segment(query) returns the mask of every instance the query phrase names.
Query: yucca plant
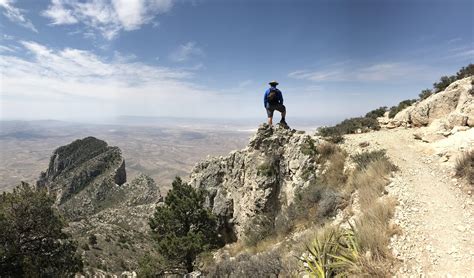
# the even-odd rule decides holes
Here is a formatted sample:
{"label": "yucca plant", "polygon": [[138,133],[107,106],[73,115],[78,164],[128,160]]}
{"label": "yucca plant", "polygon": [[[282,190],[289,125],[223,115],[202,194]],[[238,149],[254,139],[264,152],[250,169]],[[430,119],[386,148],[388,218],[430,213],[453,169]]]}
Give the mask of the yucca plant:
{"label": "yucca plant", "polygon": [[360,246],[357,240],[355,234],[355,230],[351,224],[351,229],[342,231],[338,239],[339,248],[337,249],[338,253],[329,255],[334,259],[333,266],[337,271],[337,272],[343,276],[347,276],[350,272],[358,268],[359,264],[360,252]]}
{"label": "yucca plant", "polygon": [[355,236],[353,227],[351,225],[351,229],[347,230],[332,227],[325,231],[313,240],[313,241],[307,248],[307,253],[301,259],[302,262],[305,269],[311,277],[325,278],[328,277],[347,277],[354,269],[358,268],[359,255],[360,248]]}

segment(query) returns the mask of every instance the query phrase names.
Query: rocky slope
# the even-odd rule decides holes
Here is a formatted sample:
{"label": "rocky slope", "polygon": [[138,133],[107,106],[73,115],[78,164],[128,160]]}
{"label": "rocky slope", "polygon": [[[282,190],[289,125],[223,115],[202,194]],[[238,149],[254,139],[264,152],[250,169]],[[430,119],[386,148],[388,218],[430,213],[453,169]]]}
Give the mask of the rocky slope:
{"label": "rocky slope", "polygon": [[161,196],[159,188],[153,180],[142,174],[130,182],[126,181],[125,161],[119,148],[108,146],[106,142],[92,137],[88,137],[73,142],[54,151],[48,169],[42,173],[37,183],[37,187],[45,187],[57,196],[56,204],[60,210],[70,222],[68,230],[78,242],[86,265],[86,273],[106,271],[110,273],[120,273],[126,269],[136,269],[138,259],[145,254],[153,252],[151,246],[153,242],[148,235],[148,218],[153,212],[157,202],[161,200]]}
{"label": "rocky slope", "polygon": [[[245,149],[232,152],[229,156],[214,158],[197,164],[190,175],[190,183],[197,188],[205,189],[208,193],[208,203],[212,210],[219,218],[221,228],[225,235],[227,242],[231,242],[243,237],[254,224],[253,220],[258,216],[265,215],[274,225],[275,219],[285,211],[294,200],[296,192],[313,182],[325,168],[318,161],[317,145],[321,143],[319,139],[294,130],[289,130],[277,127],[271,127],[265,124],[260,127]],[[321,214],[323,215],[334,212],[338,196],[335,192],[325,192],[320,201],[329,205],[321,204]]]}
{"label": "rocky slope", "polygon": [[474,127],[474,75],[454,82],[443,91],[432,95],[426,99],[418,102],[398,113],[390,123],[393,126],[406,126],[411,125],[417,127],[426,126],[435,124],[446,131],[450,130],[456,126],[465,126]]}

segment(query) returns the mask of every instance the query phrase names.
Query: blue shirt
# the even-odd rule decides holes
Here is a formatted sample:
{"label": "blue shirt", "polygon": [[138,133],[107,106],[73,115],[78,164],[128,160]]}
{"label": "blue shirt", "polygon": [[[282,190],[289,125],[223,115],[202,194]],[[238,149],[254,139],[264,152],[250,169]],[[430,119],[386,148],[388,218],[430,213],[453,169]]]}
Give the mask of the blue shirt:
{"label": "blue shirt", "polygon": [[267,89],[264,95],[264,104],[265,108],[268,108],[269,105],[268,100],[268,96],[271,90],[276,90],[277,96],[277,100],[279,104],[283,104],[283,99],[281,91],[278,89],[273,87],[268,89]]}

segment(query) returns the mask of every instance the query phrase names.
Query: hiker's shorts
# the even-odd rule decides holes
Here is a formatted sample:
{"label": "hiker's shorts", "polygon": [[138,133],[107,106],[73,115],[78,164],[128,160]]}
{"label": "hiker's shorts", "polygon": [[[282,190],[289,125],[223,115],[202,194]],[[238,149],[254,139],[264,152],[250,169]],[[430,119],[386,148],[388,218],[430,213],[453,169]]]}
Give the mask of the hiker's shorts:
{"label": "hiker's shorts", "polygon": [[269,105],[266,109],[268,118],[272,118],[275,110],[276,110],[282,113],[286,112],[286,107],[282,104],[277,104],[273,105]]}

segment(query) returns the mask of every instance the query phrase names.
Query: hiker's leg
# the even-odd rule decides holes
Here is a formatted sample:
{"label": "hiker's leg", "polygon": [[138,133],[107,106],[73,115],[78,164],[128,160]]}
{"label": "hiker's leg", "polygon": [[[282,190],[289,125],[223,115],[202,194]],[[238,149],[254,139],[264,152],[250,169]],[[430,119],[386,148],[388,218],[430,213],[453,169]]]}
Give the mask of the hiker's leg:
{"label": "hiker's leg", "polygon": [[271,127],[272,123],[272,120],[274,112],[274,109],[271,109],[271,107],[269,107],[265,110],[267,110],[268,123]]}
{"label": "hiker's leg", "polygon": [[280,122],[284,123],[286,122],[285,117],[286,119],[286,108],[282,103],[279,107],[279,110],[277,110],[281,112],[281,120]]}

